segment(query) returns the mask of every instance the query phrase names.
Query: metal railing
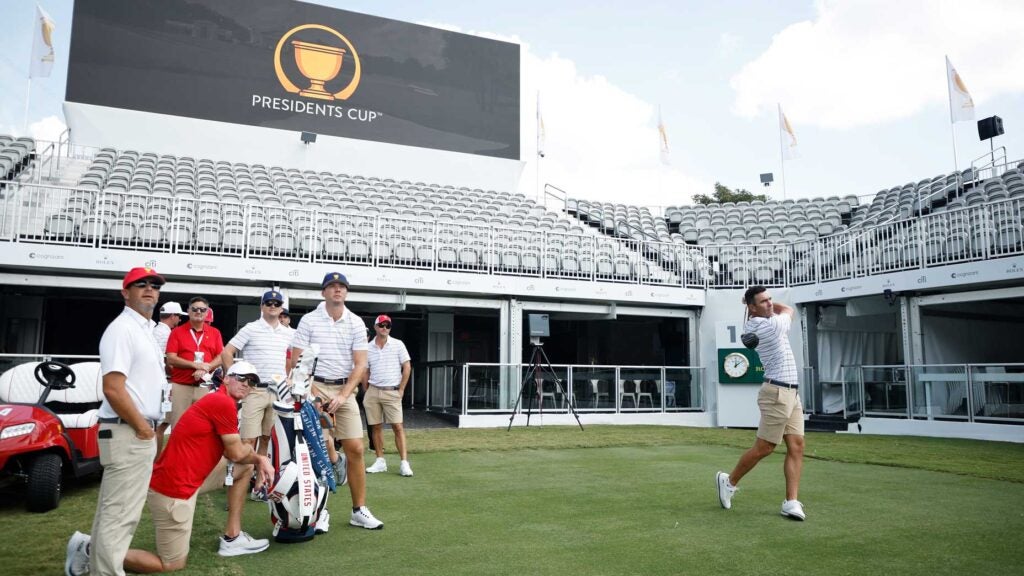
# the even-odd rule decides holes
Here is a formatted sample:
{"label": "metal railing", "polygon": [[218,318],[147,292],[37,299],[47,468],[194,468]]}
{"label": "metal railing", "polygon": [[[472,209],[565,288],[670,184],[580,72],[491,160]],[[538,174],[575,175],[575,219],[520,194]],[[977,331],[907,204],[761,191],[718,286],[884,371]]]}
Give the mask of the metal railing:
{"label": "metal railing", "polygon": [[1024,424],[1024,363],[1004,364],[938,364],[916,365],[872,365],[845,367],[842,385],[844,416],[849,413],[867,416],[915,419]]}
{"label": "metal railing", "polygon": [[705,391],[706,387],[705,368],[696,367],[571,365],[553,365],[534,372],[527,364],[431,362],[425,364],[424,398],[428,409],[459,415],[509,413],[515,410],[524,386],[528,387],[519,404],[518,411],[534,410],[555,413],[568,413],[570,402],[577,412],[628,413],[702,412],[706,410]]}

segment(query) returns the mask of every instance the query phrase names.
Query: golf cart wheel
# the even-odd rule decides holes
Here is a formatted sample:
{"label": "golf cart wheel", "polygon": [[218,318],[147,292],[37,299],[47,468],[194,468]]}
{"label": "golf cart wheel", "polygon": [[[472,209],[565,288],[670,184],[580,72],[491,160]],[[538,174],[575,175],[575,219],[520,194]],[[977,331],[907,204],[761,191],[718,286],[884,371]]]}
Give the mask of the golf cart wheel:
{"label": "golf cart wheel", "polygon": [[61,495],[61,483],[62,459],[57,454],[43,454],[36,457],[28,466],[28,480],[27,503],[28,510],[34,512],[45,512],[58,507]]}

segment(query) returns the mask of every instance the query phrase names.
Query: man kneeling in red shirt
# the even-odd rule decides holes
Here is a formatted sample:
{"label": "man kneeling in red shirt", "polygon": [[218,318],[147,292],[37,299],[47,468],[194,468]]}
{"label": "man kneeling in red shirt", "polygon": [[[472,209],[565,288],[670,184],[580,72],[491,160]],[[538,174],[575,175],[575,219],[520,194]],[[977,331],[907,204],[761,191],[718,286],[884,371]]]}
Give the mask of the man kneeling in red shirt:
{"label": "man kneeling in red shirt", "polygon": [[[148,504],[156,530],[156,553],[135,549],[129,550],[124,562],[125,571],[140,573],[167,572],[184,568],[187,560],[197,494],[221,487],[224,479],[226,459],[240,465],[235,467],[233,476],[237,479],[229,490],[229,511],[225,533],[220,539],[219,555],[229,556],[259,552],[270,546],[267,539],[256,540],[240,529],[242,512],[252,470],[251,465],[256,465],[257,486],[266,486],[273,477],[273,469],[269,459],[256,453],[254,449],[240,440],[236,402],[245,397],[259,380],[257,370],[249,362],[241,361],[232,365],[218,390],[205,396],[186,410],[171,434],[166,447],[155,462],[148,497]],[[88,573],[88,536],[77,531],[69,541],[66,573],[71,576]]]}

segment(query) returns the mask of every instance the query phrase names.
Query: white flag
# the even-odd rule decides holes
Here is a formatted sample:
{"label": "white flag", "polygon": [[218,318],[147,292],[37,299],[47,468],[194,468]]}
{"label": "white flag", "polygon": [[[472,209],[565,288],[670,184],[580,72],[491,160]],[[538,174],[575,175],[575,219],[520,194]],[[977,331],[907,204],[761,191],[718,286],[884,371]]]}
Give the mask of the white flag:
{"label": "white flag", "polygon": [[662,163],[666,165],[670,165],[669,147],[666,129],[662,120],[660,107],[659,105],[658,122],[659,143],[660,149],[660,158]]}
{"label": "white flag", "polygon": [[537,149],[537,155],[540,157],[544,157],[545,139],[546,139],[545,128],[541,110],[540,92],[537,92],[536,111]]}
{"label": "white flag", "polygon": [[29,73],[29,77],[46,77],[50,76],[55,56],[53,44],[53,35],[55,27],[53,20],[37,5],[36,20],[34,26],[35,30],[33,38],[32,58]]}
{"label": "white flag", "polygon": [[778,106],[781,144],[783,159],[793,159],[799,157],[797,149],[797,139],[793,130],[787,118],[783,112],[780,103]]}
{"label": "white flag", "polygon": [[953,123],[964,121],[971,121],[975,119],[975,110],[973,100],[964,82],[953,66],[947,55],[946,60],[948,87],[950,103],[951,121]]}

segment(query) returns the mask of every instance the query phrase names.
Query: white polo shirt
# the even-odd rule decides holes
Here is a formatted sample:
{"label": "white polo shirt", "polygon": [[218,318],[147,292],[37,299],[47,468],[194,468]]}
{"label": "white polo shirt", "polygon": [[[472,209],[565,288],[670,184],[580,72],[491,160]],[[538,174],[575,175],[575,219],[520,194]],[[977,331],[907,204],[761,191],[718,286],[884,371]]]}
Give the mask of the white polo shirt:
{"label": "white polo shirt", "polygon": [[369,384],[378,387],[392,387],[401,385],[402,365],[410,360],[410,356],[404,343],[400,340],[392,337],[388,337],[383,347],[379,347],[376,342],[376,338],[369,341],[368,354]]}
{"label": "white polo shirt", "polygon": [[168,340],[172,329],[166,324],[162,322],[157,322],[153,330],[154,337],[159,350],[163,353],[165,353]]}
{"label": "white polo shirt", "polygon": [[776,314],[769,318],[757,317],[752,317],[748,319],[744,327],[746,332],[752,332],[758,335],[759,341],[756,350],[765,369],[764,377],[789,384],[798,384],[799,380],[794,355],[789,340],[789,335],[792,319],[789,314]]}
{"label": "white polo shirt", "polygon": [[314,343],[318,344],[320,349],[314,376],[326,379],[348,378],[353,368],[352,351],[367,350],[367,329],[363,320],[346,307],[341,317],[336,322],[326,313],[326,304],[322,302],[315,310],[303,316],[293,338],[292,346],[304,350]]}
{"label": "white polo shirt", "polygon": [[[104,332],[99,345],[101,371],[103,375],[116,372],[126,375],[126,388],[133,402],[144,418],[157,421],[164,416],[161,410],[161,390],[166,381],[163,360],[163,351],[159,349],[153,333],[155,323],[126,306],[120,315],[111,322]],[[105,396],[98,413],[101,418],[111,418],[118,417]]]}
{"label": "white polo shirt", "polygon": [[286,376],[286,355],[291,345],[293,330],[280,324],[273,328],[263,317],[246,324],[228,343],[239,350],[246,361],[254,365],[262,382],[270,382],[273,375]]}

